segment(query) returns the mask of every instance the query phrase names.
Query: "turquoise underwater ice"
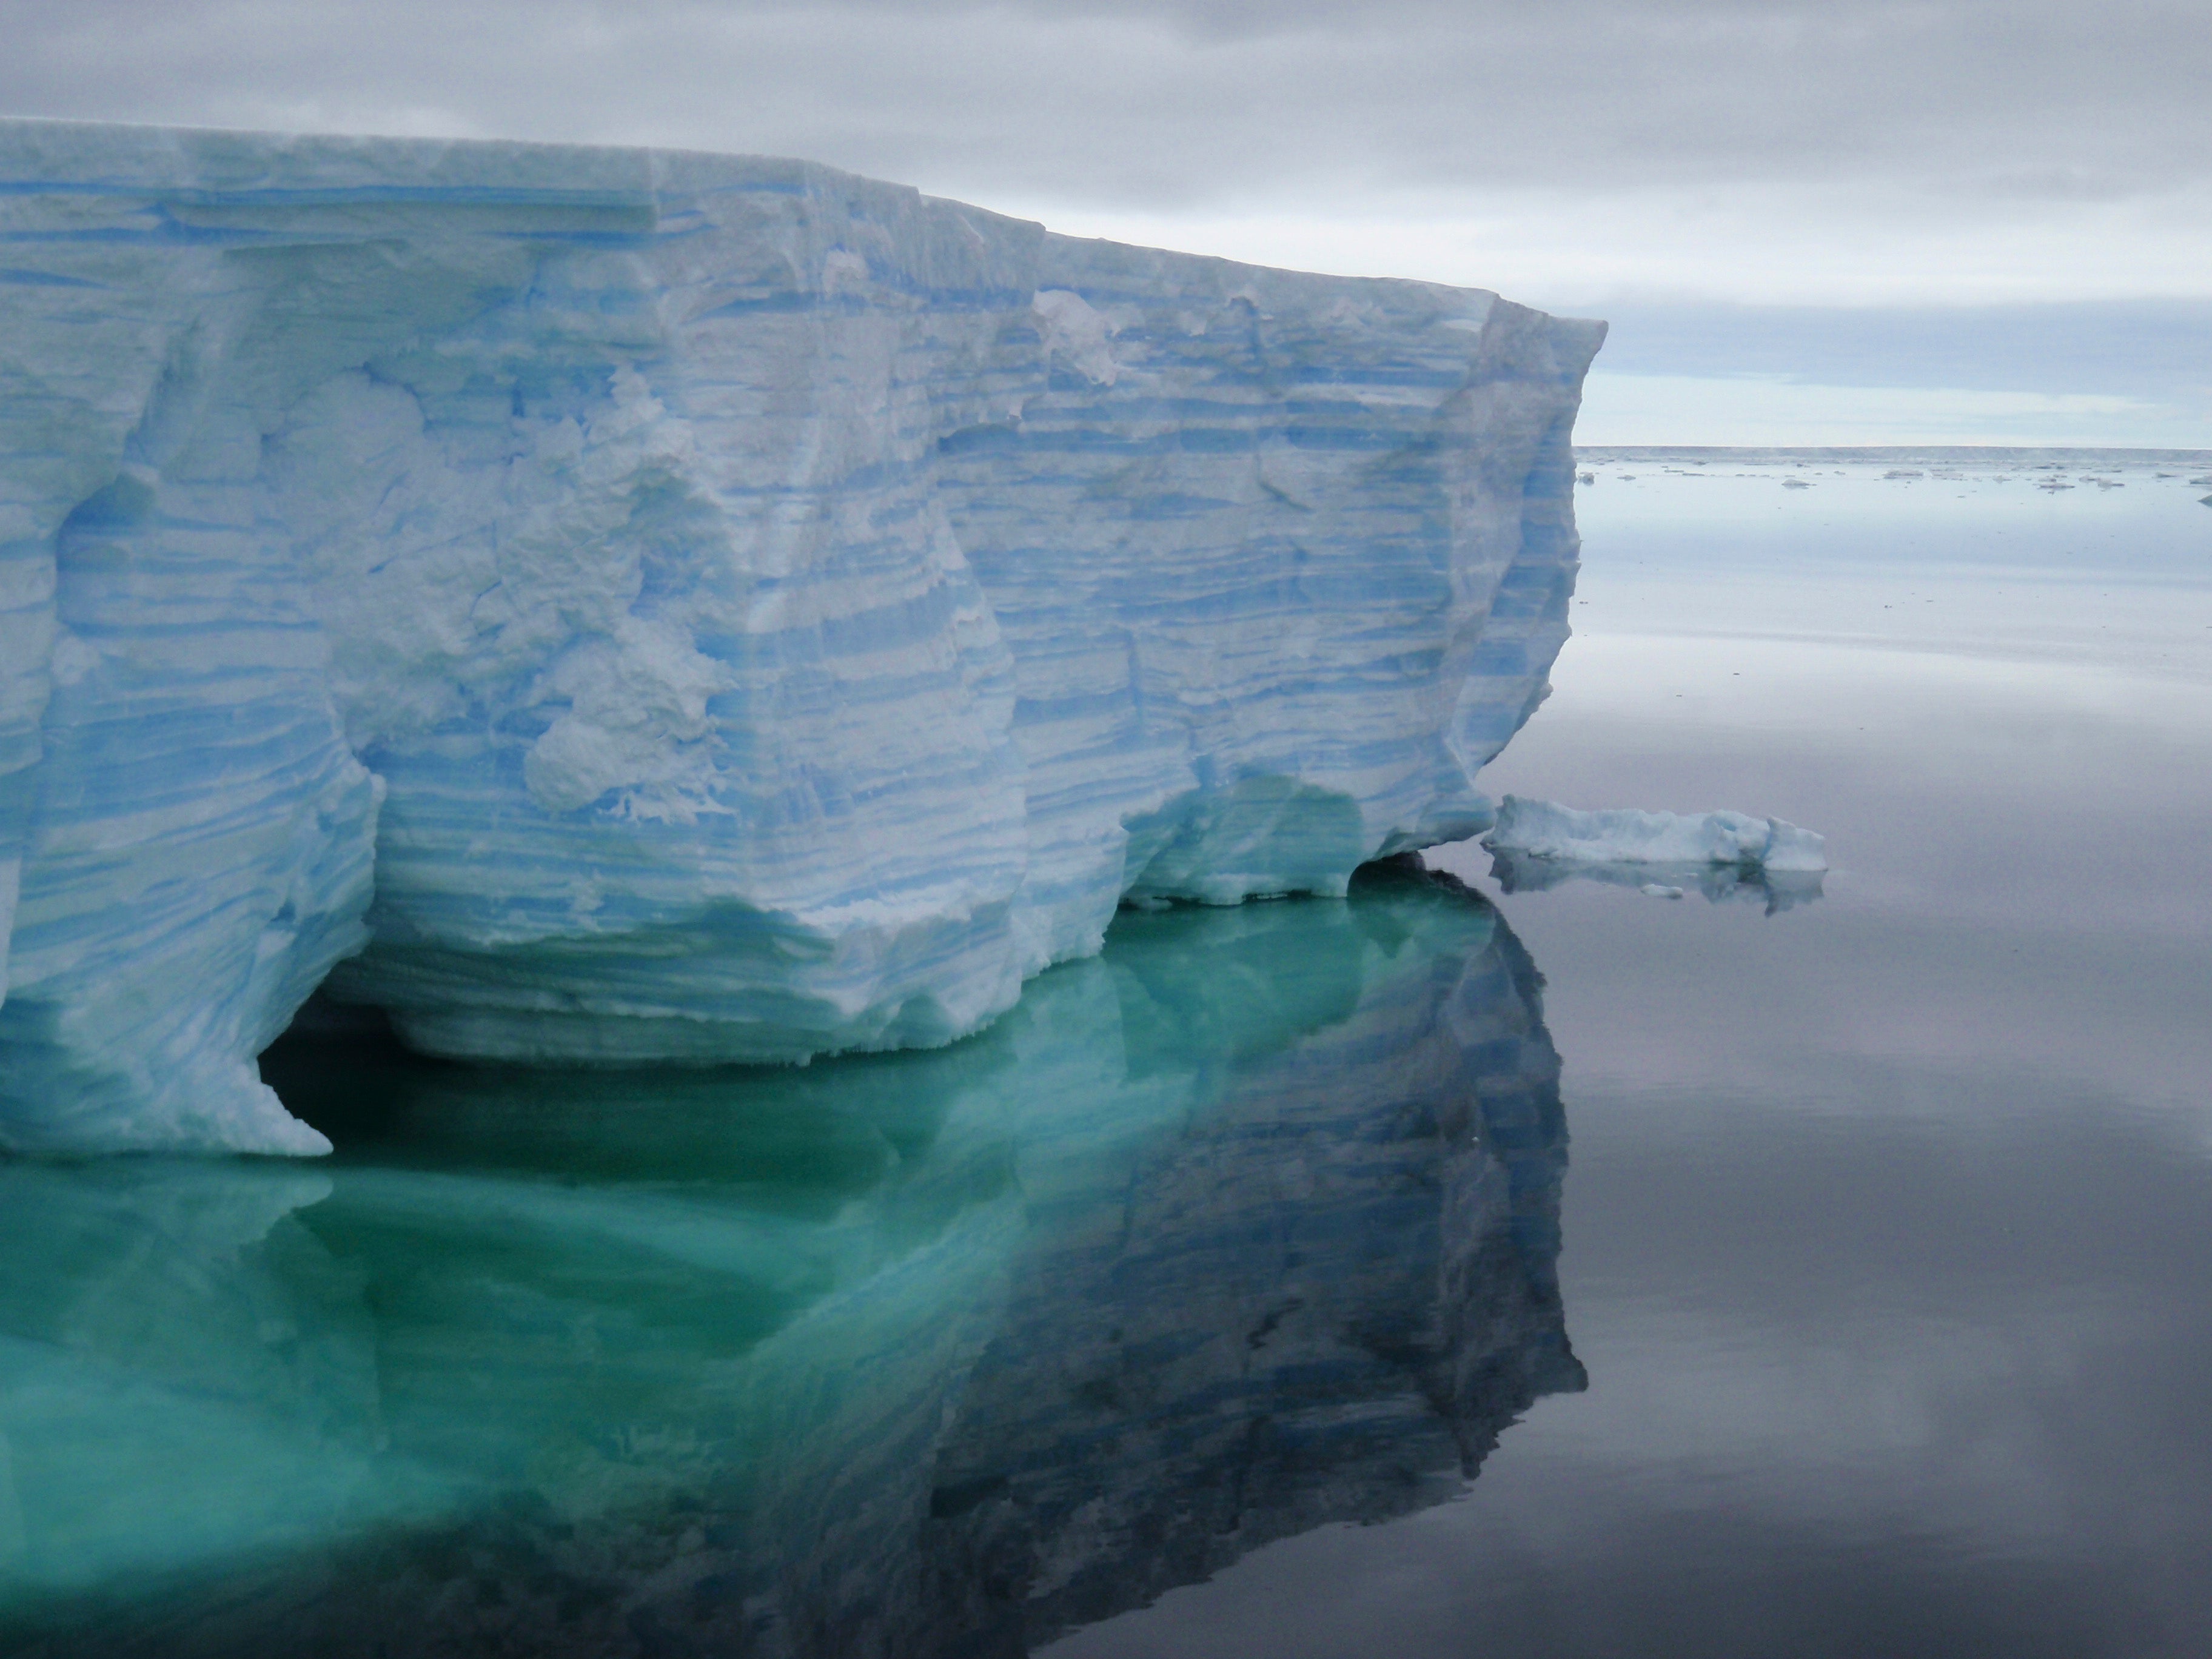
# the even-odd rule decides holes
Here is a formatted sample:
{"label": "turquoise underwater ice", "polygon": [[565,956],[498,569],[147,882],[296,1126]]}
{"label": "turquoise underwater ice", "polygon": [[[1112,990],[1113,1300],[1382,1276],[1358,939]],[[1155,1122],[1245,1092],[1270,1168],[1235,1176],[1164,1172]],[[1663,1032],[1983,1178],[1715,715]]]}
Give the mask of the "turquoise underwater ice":
{"label": "turquoise underwater ice", "polygon": [[331,1164],[189,1159],[19,1161],[1,1167],[0,1623],[38,1651],[163,1654],[702,1651],[851,1656],[1016,1651],[1207,1575],[1274,1537],[1411,1512],[1452,1496],[1533,1398],[1583,1384],[1565,1334],[1555,1269],[1566,1137],[1534,969],[1493,909],[1446,880],[1388,866],[1358,877],[1347,898],[1127,915],[1097,957],[1051,969],[988,1032],[940,1051],[847,1057],[811,1066],[594,1073],[449,1065],[376,1048],[280,1045],[270,1075],[311,1120],[352,1125]]}
{"label": "turquoise underwater ice", "polygon": [[1121,902],[1340,892],[1362,861],[1479,831],[1489,819],[1474,778],[1543,695],[1576,568],[1570,437],[1583,374],[1603,333],[1469,289],[1309,276],[1090,240],[799,161],[550,146],[319,138],[0,121],[0,1146],[17,1150],[325,1150],[256,1078],[253,1060],[313,990],[380,1008],[421,1052],[565,1063],[765,1060],[949,1042],[1004,1012],[1046,965],[1096,951]]}

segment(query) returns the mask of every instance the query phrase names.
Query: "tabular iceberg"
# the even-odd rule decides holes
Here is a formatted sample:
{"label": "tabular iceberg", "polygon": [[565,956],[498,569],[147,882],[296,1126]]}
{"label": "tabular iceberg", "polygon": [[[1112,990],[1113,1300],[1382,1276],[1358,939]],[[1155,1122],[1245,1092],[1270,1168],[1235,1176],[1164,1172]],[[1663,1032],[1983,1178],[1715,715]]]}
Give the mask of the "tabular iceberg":
{"label": "tabular iceberg", "polygon": [[1024,976],[1096,948],[1120,900],[1338,891],[1362,860],[1479,831],[1489,813],[1471,781],[1543,696],[1575,570],[1570,429],[1602,324],[1556,320],[1476,290],[1295,274],[1084,240],[803,162],[573,147],[319,138],[0,121],[0,1141],[11,1146],[323,1148],[258,1082],[252,1060],[313,988],[386,1009],[408,1042],[439,1054],[597,1062],[759,1060],[951,1041],[1011,1006]]}

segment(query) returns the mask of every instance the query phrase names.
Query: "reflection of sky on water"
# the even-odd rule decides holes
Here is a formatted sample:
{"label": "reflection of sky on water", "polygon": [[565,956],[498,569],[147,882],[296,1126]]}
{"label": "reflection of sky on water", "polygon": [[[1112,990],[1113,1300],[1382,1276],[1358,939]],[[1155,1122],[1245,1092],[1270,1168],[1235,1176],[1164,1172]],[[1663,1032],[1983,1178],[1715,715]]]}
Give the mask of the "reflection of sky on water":
{"label": "reflection of sky on water", "polygon": [[[1576,502],[1587,556],[1574,622],[1600,633],[1844,643],[2021,663],[2047,659],[2212,679],[2212,511],[2197,503],[2207,489],[2189,483],[2202,469],[2132,465],[2110,473],[2103,489],[2076,468],[2057,475],[1978,465],[1952,478],[1917,460],[1905,467],[1821,462],[1802,465],[1618,462],[1596,465]],[[1586,691],[1589,636],[1570,646],[1555,678],[1563,695]],[[2073,482],[2063,494],[2038,487],[2050,475]],[[1886,478],[1894,469],[1920,471],[1917,478]]]}
{"label": "reflection of sky on water", "polygon": [[[1745,905],[1668,904],[1581,880],[1499,899],[1543,970],[1576,1146],[1561,1278],[1589,1392],[1538,1403],[1462,1501],[1387,1527],[1316,1532],[1053,1650],[1063,1656],[1402,1654],[2184,1655],[2212,1650],[2212,1431],[2202,1408],[2212,1361],[2212,517],[2185,483],[2130,469],[2124,490],[2065,493],[1771,467],[1753,478],[1680,478],[1634,465],[1580,491],[1585,571],[1555,695],[1485,780],[1489,787],[1574,805],[1773,812],[1826,833],[1833,866],[1820,902],[1768,917]],[[1488,855],[1470,846],[1428,856],[1494,893]]]}

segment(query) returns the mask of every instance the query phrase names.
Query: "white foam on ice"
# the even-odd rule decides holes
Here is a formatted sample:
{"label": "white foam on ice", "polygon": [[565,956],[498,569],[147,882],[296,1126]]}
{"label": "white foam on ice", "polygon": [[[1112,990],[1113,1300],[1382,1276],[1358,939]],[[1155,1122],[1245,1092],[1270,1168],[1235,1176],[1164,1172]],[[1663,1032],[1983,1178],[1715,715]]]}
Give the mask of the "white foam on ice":
{"label": "white foam on ice", "polygon": [[316,1148],[256,1079],[252,1058],[313,987],[385,1008],[410,1042],[455,1056],[582,1061],[772,1060],[953,1040],[1002,1011],[1048,963],[1096,951],[1117,903],[1339,891],[1362,860],[1477,832],[1489,818],[1472,780],[1544,695],[1576,568],[1570,433],[1600,325],[1558,321],[1475,290],[1295,274],[1084,240],[802,162],[571,147],[343,139],[0,121],[0,1143],[30,1146]]}

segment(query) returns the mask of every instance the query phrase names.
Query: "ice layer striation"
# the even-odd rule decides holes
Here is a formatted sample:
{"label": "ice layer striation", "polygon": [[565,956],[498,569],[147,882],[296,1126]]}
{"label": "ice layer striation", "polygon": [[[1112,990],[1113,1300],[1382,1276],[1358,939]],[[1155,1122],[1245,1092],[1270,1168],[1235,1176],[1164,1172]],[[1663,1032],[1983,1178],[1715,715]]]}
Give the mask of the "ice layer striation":
{"label": "ice layer striation", "polygon": [[1363,860],[1480,831],[1490,815],[1472,780],[1543,696],[1576,567],[1570,428],[1602,325],[1558,320],[1476,290],[1296,274],[1090,240],[802,162],[676,153],[0,123],[0,1140],[13,1147],[323,1149],[258,1082],[253,1059],[313,988],[386,1009],[408,1042],[435,1054],[573,1062],[772,1060],[953,1040],[1012,1005],[1025,976],[1095,949],[1120,902],[1338,892]]}

